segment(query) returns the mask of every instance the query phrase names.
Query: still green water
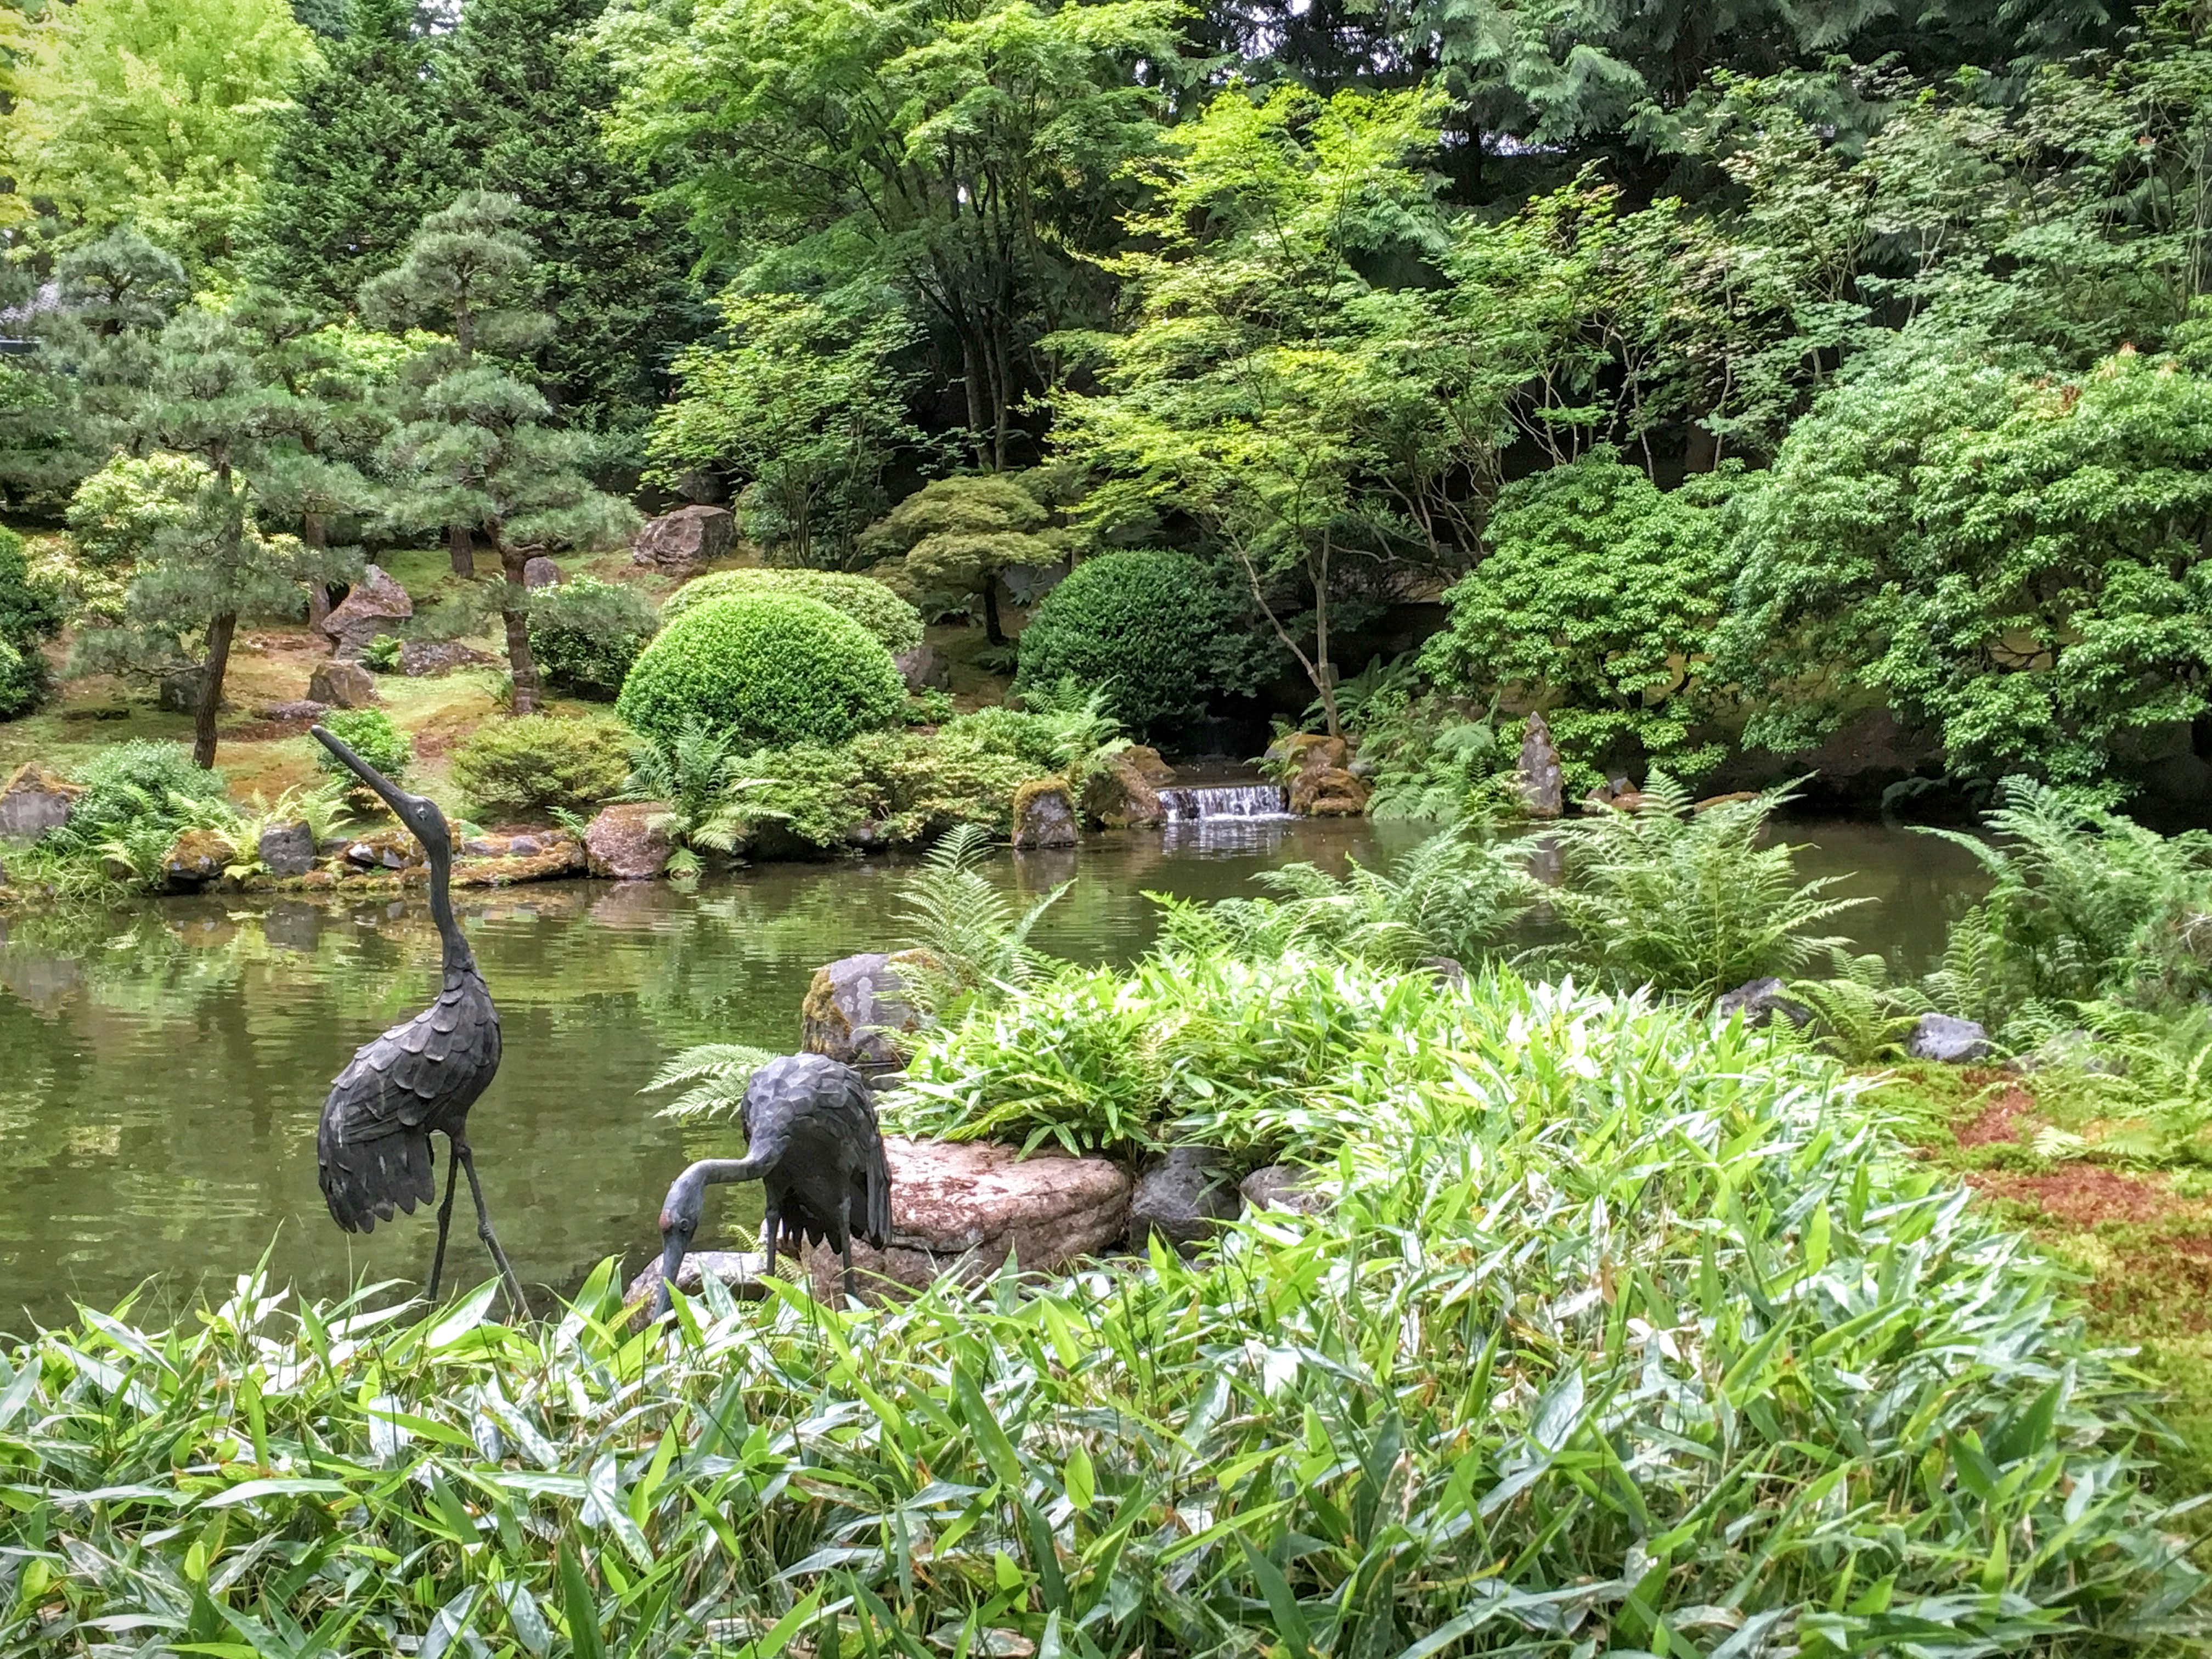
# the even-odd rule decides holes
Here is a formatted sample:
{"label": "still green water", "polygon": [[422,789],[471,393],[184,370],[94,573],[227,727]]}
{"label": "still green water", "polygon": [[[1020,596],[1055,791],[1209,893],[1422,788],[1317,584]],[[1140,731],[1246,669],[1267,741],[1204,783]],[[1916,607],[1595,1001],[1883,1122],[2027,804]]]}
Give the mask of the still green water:
{"label": "still green water", "polygon": [[[270,1256],[276,1277],[315,1296],[337,1294],[361,1278],[416,1279],[427,1271],[434,1226],[426,1211],[352,1237],[327,1220],[316,1183],[314,1127],[327,1085],[356,1046],[428,1002],[436,981],[438,942],[422,901],[313,903],[232,897],[152,902],[128,910],[16,915],[0,932],[0,1330],[63,1317],[73,1298],[109,1306],[144,1281],[157,1304],[180,1306]],[[553,884],[463,897],[459,908],[503,1019],[504,1061],[470,1122],[495,1224],[526,1285],[569,1290],[610,1253],[634,1271],[657,1242],[653,1222],[669,1179],[692,1157],[739,1150],[729,1131],[671,1125],[638,1091],[672,1053],[709,1039],[795,1047],[800,999],[817,965],[894,940],[900,863],[874,860],[762,866],[684,890],[668,884]],[[1068,854],[1002,856],[998,878],[1025,894],[1076,882],[1034,938],[1045,951],[1077,960],[1123,962],[1142,953],[1154,931],[1147,889],[1194,898],[1251,893],[1261,869],[1304,858],[1340,870],[1347,855],[1371,861],[1424,833],[1413,826],[1284,823],[1209,824],[1096,837]],[[1926,967],[1973,886],[1971,860],[1937,840],[1864,823],[1791,824],[1806,874],[1855,873],[1845,890],[1876,901],[1848,920],[1847,930],[1911,972]],[[466,1285],[490,1275],[462,1202],[449,1261]],[[708,1224],[728,1232],[757,1216],[755,1188],[720,1203]]]}

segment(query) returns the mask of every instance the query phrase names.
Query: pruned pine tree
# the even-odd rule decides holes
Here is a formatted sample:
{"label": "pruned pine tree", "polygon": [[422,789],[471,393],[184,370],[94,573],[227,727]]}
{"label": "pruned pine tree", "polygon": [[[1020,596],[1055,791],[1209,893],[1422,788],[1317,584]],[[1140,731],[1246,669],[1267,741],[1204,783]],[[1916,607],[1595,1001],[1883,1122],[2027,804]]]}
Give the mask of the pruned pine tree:
{"label": "pruned pine tree", "polygon": [[129,451],[88,479],[73,498],[70,519],[82,532],[129,521],[132,569],[118,623],[88,634],[79,653],[86,664],[149,672],[193,657],[199,659],[193,759],[201,768],[213,766],[217,744],[216,720],[231,647],[241,615],[297,612],[302,582],[326,583],[349,574],[347,558],[292,538],[264,533],[253,473],[262,466],[282,471],[289,422],[313,422],[309,401],[270,382],[257,334],[235,313],[193,309],[171,320],[155,344]]}
{"label": "pruned pine tree", "polygon": [[594,487],[585,471],[591,448],[587,434],[551,426],[546,398],[499,354],[521,351],[544,337],[550,320],[533,307],[535,250],[514,227],[519,207],[513,197],[473,190],[426,219],[399,264],[363,286],[362,306],[370,316],[410,326],[442,326],[451,331],[451,349],[422,356],[409,414],[383,446],[382,459],[395,487],[386,513],[398,525],[441,526],[485,539],[500,561],[504,580],[501,602],[514,684],[513,711],[524,715],[537,708],[541,690],[528,635],[524,568],[531,556],[559,549],[612,544],[638,522],[635,508]]}

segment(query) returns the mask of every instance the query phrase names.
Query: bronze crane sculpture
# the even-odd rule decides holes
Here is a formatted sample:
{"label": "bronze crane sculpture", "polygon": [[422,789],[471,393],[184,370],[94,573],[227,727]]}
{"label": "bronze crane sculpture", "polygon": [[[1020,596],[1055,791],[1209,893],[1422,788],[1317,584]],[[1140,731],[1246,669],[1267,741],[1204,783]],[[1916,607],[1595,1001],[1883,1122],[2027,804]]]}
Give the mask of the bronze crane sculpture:
{"label": "bronze crane sculpture", "polygon": [[319,1183],[331,1217],[346,1231],[364,1233],[436,1195],[431,1134],[443,1133],[449,1146],[449,1169],[427,1296],[437,1297],[459,1173],[469,1179],[478,1218],[478,1233],[496,1264],[511,1310],[520,1318],[527,1312],[517,1277],[494,1234],[466,1134],[467,1113],[496,1074],[501,1054],[498,1013],[449,902],[452,840],[446,819],[434,801],[402,791],[326,729],[315,725],[311,734],[379,795],[426,849],[430,868],[430,908],[442,941],[443,989],[429,1007],[361,1047],[334,1082],[323,1109],[317,1139]]}
{"label": "bronze crane sculpture", "polygon": [[678,1269],[701,1222],[706,1187],[758,1179],[763,1182],[765,1272],[773,1275],[780,1241],[787,1240],[797,1260],[808,1243],[828,1242],[842,1255],[846,1296],[857,1295],[851,1248],[854,1235],[880,1249],[887,1245],[890,1224],[890,1182],[871,1090],[862,1073],[825,1055],[805,1054],[770,1060],[754,1073],[741,1099],[740,1122],[748,1141],[743,1159],[702,1159],[683,1171],[670,1188],[659,1220],[664,1240],[661,1279],[653,1305],[654,1317],[667,1310]]}

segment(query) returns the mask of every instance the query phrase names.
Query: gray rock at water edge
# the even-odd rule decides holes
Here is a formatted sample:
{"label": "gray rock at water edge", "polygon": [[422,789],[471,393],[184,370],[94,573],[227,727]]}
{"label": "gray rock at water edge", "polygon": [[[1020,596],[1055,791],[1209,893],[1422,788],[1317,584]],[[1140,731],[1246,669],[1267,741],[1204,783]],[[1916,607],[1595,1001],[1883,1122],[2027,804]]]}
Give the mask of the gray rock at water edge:
{"label": "gray rock at water edge", "polygon": [[650,520],[638,531],[631,542],[634,562],[671,570],[689,571],[727,555],[734,541],[734,518],[728,509],[720,507],[696,504],[682,507]]}
{"label": "gray rock at water edge", "polygon": [[1024,785],[1017,793],[1014,802],[1012,845],[1018,850],[1073,846],[1079,842],[1079,826],[1073,804],[1065,786],[1056,782]]}
{"label": "gray rock at water edge", "polygon": [[33,842],[68,823],[76,791],[34,763],[18,768],[0,787],[0,839]]}
{"label": "gray rock at water edge", "polygon": [[816,969],[802,1005],[800,1046],[806,1052],[823,1054],[873,1076],[898,1069],[904,1064],[898,1038],[920,1029],[921,1017],[905,1000],[900,970],[902,960],[915,962],[915,956],[868,952],[841,958]]}
{"label": "gray rock at water edge", "polygon": [[1811,1012],[1804,1005],[1787,997],[1785,982],[1776,977],[1769,976],[1748,981],[1717,999],[1711,1012],[1716,1019],[1723,1022],[1741,1013],[1747,1026],[1754,1029],[1766,1027],[1778,1013],[1789,1020],[1793,1026],[1802,1027],[1811,1020]]}
{"label": "gray rock at water edge", "polygon": [[1172,1146],[1140,1174],[1130,1202],[1127,1242],[1131,1249],[1142,1251],[1155,1234],[1181,1253],[1188,1254],[1213,1235],[1222,1223],[1235,1219],[1242,1209],[1242,1198],[1232,1175],[1218,1150],[1187,1144]]}
{"label": "gray rock at water edge", "polygon": [[558,585],[562,579],[559,566],[549,556],[540,555],[532,557],[525,562],[523,577],[526,588],[532,590]]}
{"label": "gray rock at water edge", "polygon": [[1531,817],[1558,817],[1564,811],[1562,766],[1560,757],[1541,713],[1531,713],[1528,720],[1515,781],[1524,807]]}
{"label": "gray rock at water edge", "polygon": [[362,580],[354,586],[343,603],[333,609],[320,625],[322,632],[331,640],[337,657],[356,659],[369,641],[381,635],[398,633],[398,624],[413,617],[412,600],[403,587],[377,565],[366,565]]}
{"label": "gray rock at water edge", "polygon": [[257,850],[261,862],[271,874],[281,877],[304,876],[315,867],[318,859],[312,828],[303,821],[272,825],[260,831]]}
{"label": "gray rock at water edge", "polygon": [[652,879],[662,874],[674,849],[665,833],[653,821],[667,811],[666,805],[654,803],[630,803],[606,807],[591,821],[584,837],[589,872],[593,876],[619,880]]}
{"label": "gray rock at water edge", "polygon": [[358,709],[374,706],[379,700],[374,674],[356,661],[335,659],[319,665],[312,672],[307,689],[307,700],[338,708]]}
{"label": "gray rock at water edge", "polygon": [[1986,1030],[1977,1022],[1937,1013],[1922,1014],[1907,1042],[1906,1054],[1911,1059],[1951,1064],[1963,1064],[1989,1057],[1991,1051]]}
{"label": "gray rock at water edge", "polygon": [[1246,1176],[1239,1189],[1247,1209],[1255,1212],[1273,1210],[1309,1215],[1322,1213],[1331,1206],[1331,1195],[1321,1187],[1317,1172],[1292,1166],[1269,1165]]}
{"label": "gray rock at water edge", "polygon": [[927,644],[921,644],[894,654],[894,660],[909,691],[918,693],[926,690],[950,690],[950,665],[941,653]]}

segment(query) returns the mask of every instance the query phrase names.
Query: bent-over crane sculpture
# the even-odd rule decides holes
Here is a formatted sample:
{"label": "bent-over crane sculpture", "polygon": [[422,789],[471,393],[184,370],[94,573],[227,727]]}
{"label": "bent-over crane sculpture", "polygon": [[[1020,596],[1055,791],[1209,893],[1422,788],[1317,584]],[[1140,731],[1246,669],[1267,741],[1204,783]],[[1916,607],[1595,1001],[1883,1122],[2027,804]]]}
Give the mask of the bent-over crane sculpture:
{"label": "bent-over crane sculpture", "polygon": [[499,1017],[450,903],[451,836],[446,819],[435,802],[401,791],[325,728],[315,725],[311,734],[379,795],[424,848],[429,862],[431,910],[442,940],[443,987],[433,1005],[362,1047],[334,1082],[323,1109],[317,1139],[319,1183],[331,1217],[346,1231],[364,1233],[436,1195],[431,1134],[447,1136],[450,1164],[427,1296],[437,1298],[459,1173],[465,1172],[475,1200],[479,1234],[496,1264],[511,1310],[520,1318],[527,1313],[520,1285],[494,1233],[466,1134],[467,1113],[497,1072],[501,1053]]}
{"label": "bent-over crane sculpture", "polygon": [[653,1305],[654,1317],[667,1311],[678,1269],[701,1222],[706,1187],[758,1179],[763,1182],[765,1273],[773,1275],[780,1240],[789,1240],[796,1260],[809,1243],[827,1242],[842,1255],[846,1296],[857,1295],[851,1248],[854,1235],[880,1249],[888,1243],[890,1221],[890,1182],[871,1090],[862,1073],[825,1055],[804,1054],[772,1060],[754,1073],[741,1099],[740,1124],[747,1138],[747,1155],[742,1159],[701,1160],[684,1170],[670,1188],[659,1220],[664,1240],[661,1279]]}

